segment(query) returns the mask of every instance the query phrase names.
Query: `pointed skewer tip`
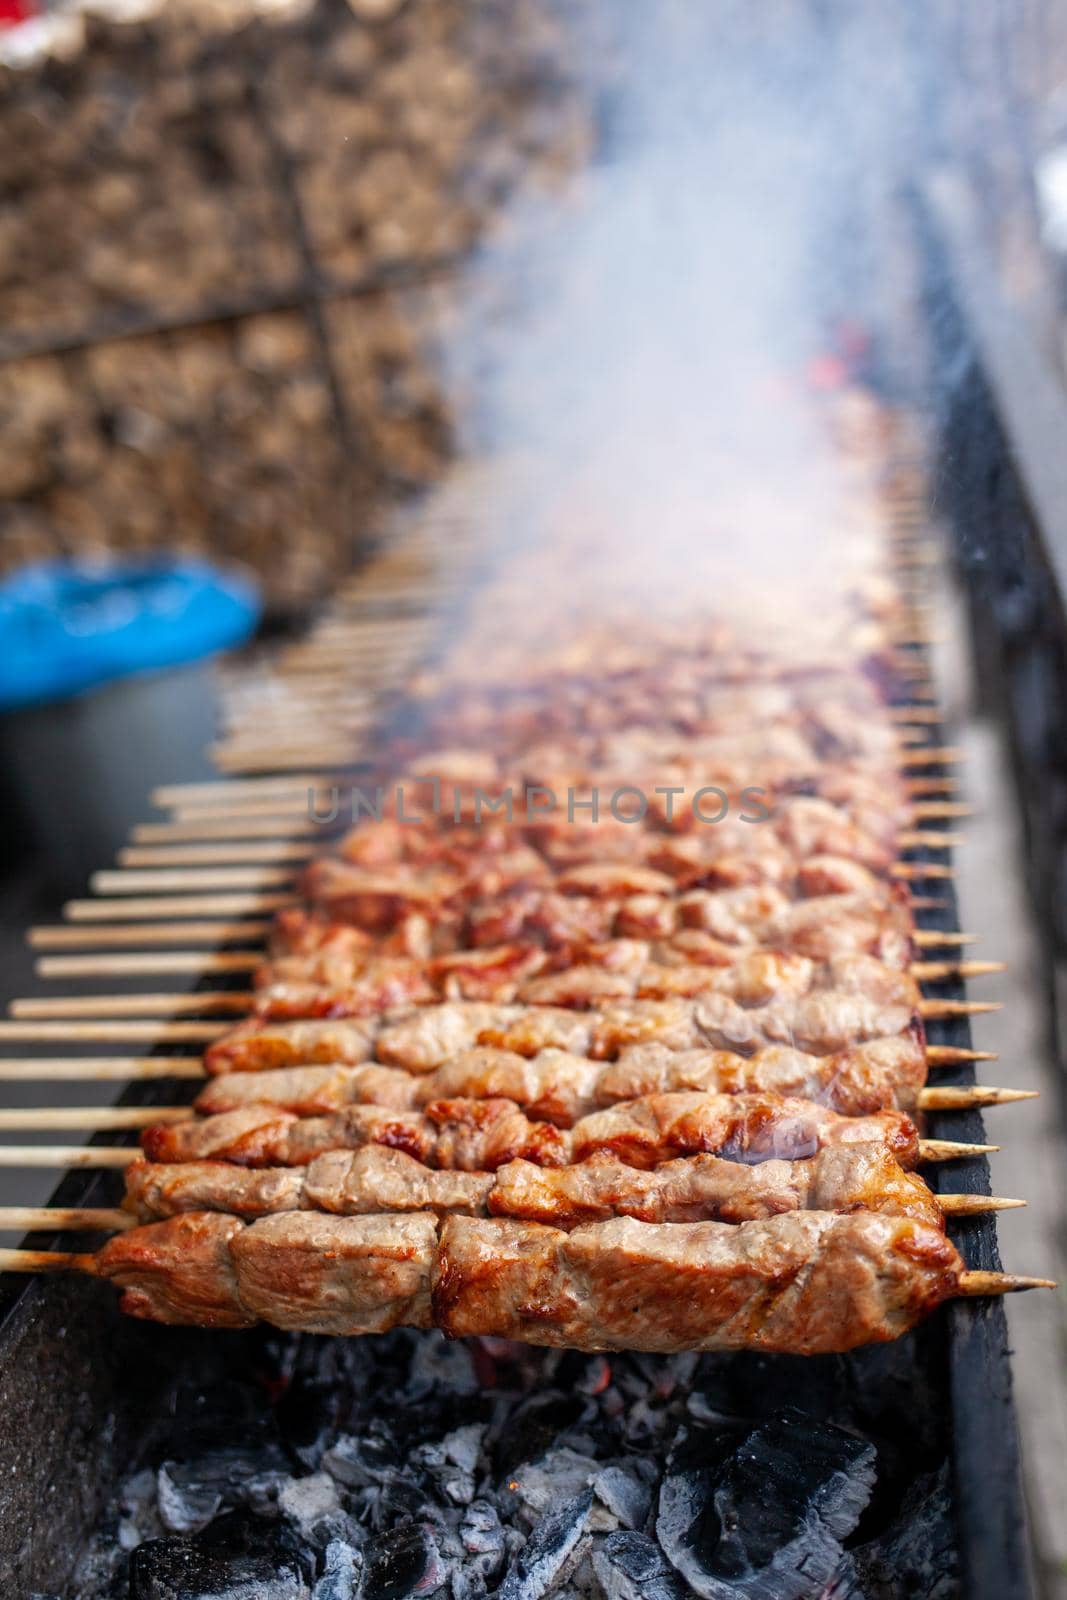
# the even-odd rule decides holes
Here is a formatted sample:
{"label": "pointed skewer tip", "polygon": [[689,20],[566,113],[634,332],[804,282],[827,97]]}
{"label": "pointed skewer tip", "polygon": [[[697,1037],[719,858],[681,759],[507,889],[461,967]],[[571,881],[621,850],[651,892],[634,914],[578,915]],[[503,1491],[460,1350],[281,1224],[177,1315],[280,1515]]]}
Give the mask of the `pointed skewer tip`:
{"label": "pointed skewer tip", "polygon": [[1058,1283],[1053,1279],[986,1271],[970,1270],[962,1272],[958,1281],[958,1291],[961,1296],[972,1297],[1020,1292],[1035,1289],[1057,1289]]}
{"label": "pointed skewer tip", "polygon": [[1024,1208],[1028,1203],[1023,1199],[964,1193],[939,1194],[936,1198],[944,1215],[954,1218],[985,1215],[991,1212],[1013,1209]]}

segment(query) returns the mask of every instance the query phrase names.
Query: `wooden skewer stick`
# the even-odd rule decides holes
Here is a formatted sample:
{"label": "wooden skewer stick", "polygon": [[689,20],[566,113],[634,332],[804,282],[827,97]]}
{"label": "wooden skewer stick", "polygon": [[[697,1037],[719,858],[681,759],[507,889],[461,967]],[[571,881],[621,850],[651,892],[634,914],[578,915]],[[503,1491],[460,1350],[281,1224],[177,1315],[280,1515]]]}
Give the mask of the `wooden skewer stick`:
{"label": "wooden skewer stick", "polygon": [[1008,969],[1006,963],[995,961],[970,961],[946,960],[944,961],[925,961],[913,962],[909,968],[910,975],[921,982],[931,982],[957,978],[962,979],[969,979],[1002,973]]}
{"label": "wooden skewer stick", "polygon": [[0,1168],[35,1168],[54,1169],[77,1168],[108,1169],[125,1168],[141,1156],[138,1146],[66,1145],[14,1145],[0,1144]]}
{"label": "wooden skewer stick", "polygon": [[929,744],[917,750],[901,750],[896,764],[906,769],[910,767],[945,767],[958,766],[961,761],[967,761],[967,752],[954,744]]}
{"label": "wooden skewer stick", "polygon": [[976,936],[957,932],[944,932],[934,929],[917,929],[912,932],[911,937],[913,943],[918,948],[956,947],[963,946],[976,942]]}
{"label": "wooden skewer stick", "polygon": [[[291,816],[210,819],[137,825],[130,836],[135,845],[156,845],[232,839],[274,838],[283,833],[288,839],[319,836],[325,833],[325,827],[307,818],[305,804],[305,815],[301,818]],[[913,814],[919,816],[923,813],[913,807]]]}
{"label": "wooden skewer stick", "polygon": [[134,953],[48,956],[40,958],[35,964],[36,973],[43,978],[86,976],[123,977],[175,973],[201,975],[245,973],[255,971],[264,961],[264,951],[206,952],[191,950]]}
{"label": "wooden skewer stick", "polygon": [[143,1128],[157,1123],[177,1123],[191,1120],[196,1114],[191,1106],[140,1106],[136,1107],[84,1107],[0,1108],[0,1131],[48,1131],[58,1129],[97,1131],[118,1131]]}
{"label": "wooden skewer stick", "polygon": [[199,1059],[192,1056],[152,1056],[144,1057],[34,1058],[0,1059],[0,1082],[37,1081],[66,1081],[87,1082],[126,1081],[174,1078],[188,1080],[203,1080],[208,1075]]}
{"label": "wooden skewer stick", "polygon": [[[120,1232],[138,1225],[138,1217],[120,1208],[86,1208],[10,1206],[0,1208],[0,1232],[66,1231],[89,1232]],[[943,1202],[946,1197],[939,1197],[944,1210]]]}
{"label": "wooden skewer stick", "polygon": [[148,893],[236,889],[256,890],[286,887],[293,883],[294,873],[284,868],[256,867],[217,868],[210,869],[183,868],[138,871],[123,869],[99,871],[90,880],[94,893],[105,895],[132,895]]}
{"label": "wooden skewer stick", "polygon": [[[160,1055],[145,1057],[69,1057],[0,1059],[0,1081],[133,1081],[168,1078],[202,1081],[208,1075],[197,1057]],[[927,1064],[932,1067],[957,1065],[977,1061],[997,1060],[996,1053],[931,1045],[926,1048]],[[216,1036],[218,1031],[213,1025],[210,1037]],[[1027,1098],[1031,1092],[1022,1091],[1021,1098]],[[969,1094],[971,1086],[963,1086]]]}
{"label": "wooden skewer stick", "polygon": [[943,820],[971,817],[974,813],[974,808],[967,803],[946,801],[918,801],[910,808],[912,816],[917,820]]}
{"label": "wooden skewer stick", "polygon": [[[176,973],[199,976],[253,972],[263,964],[265,957],[263,950],[216,952],[177,949],[172,951],[50,956],[39,958],[35,969],[42,978],[85,976],[125,977]],[[968,979],[1006,971],[1005,963],[987,961],[922,961],[912,963],[908,970],[918,981],[936,981],[956,977]]]}
{"label": "wooden skewer stick", "polygon": [[917,1101],[919,1109],[925,1111],[955,1111],[998,1106],[1038,1098],[1039,1091],[1010,1089],[972,1085],[929,1087],[918,1090]]}
{"label": "wooden skewer stick", "polygon": [[119,1017],[168,1017],[188,1013],[219,1012],[245,1014],[253,1007],[256,998],[246,991],[175,992],[171,993],[40,997],[19,998],[10,1003],[11,1016],[20,1019]]}
{"label": "wooden skewer stick", "polygon": [[904,780],[904,792],[913,798],[936,796],[951,796],[959,786],[956,778],[948,776],[910,778]]}
{"label": "wooden skewer stick", "polygon": [[117,857],[120,867],[143,868],[196,865],[255,864],[268,865],[274,863],[303,862],[312,859],[326,839],[324,834],[322,842],[296,841],[281,838],[252,842],[235,842],[216,844],[180,844],[160,846],[133,846],[121,848]]}
{"label": "wooden skewer stick", "polygon": [[890,868],[890,875],[902,881],[943,880],[952,880],[955,876],[955,870],[951,867],[938,863],[916,862],[895,862]]}
{"label": "wooden skewer stick", "polygon": [[331,788],[304,791],[289,798],[263,801],[241,800],[225,805],[200,805],[188,808],[176,808],[172,813],[171,824],[222,822],[228,821],[241,823],[271,820],[278,831],[287,831],[289,823],[314,822],[314,815],[325,814],[338,801],[343,807],[348,785],[341,779]]}
{"label": "wooden skewer stick", "polygon": [[886,711],[890,722],[899,725],[917,724],[926,725],[939,725],[945,715],[939,705],[906,705],[887,706]]}
{"label": "wooden skewer stick", "polygon": [[332,763],[339,773],[350,769],[351,758],[333,752],[328,747],[302,746],[289,750],[275,746],[240,752],[231,751],[224,746],[216,745],[209,750],[214,764],[220,771],[242,773],[286,770],[303,767],[310,759],[326,767]]}
{"label": "wooden skewer stick", "polygon": [[961,1274],[957,1284],[957,1294],[967,1297],[977,1297],[1027,1291],[1033,1289],[1055,1289],[1059,1286],[1054,1279],[1008,1274],[989,1271],[970,1270]]}
{"label": "wooden skewer stick", "polygon": [[[244,1014],[254,1007],[255,995],[244,991],[223,991],[144,995],[70,996],[47,998],[30,997],[12,1001],[10,1009],[14,1018],[74,1018],[138,1016],[173,1016],[181,1013],[221,1011]],[[998,1011],[1003,1008],[999,1002],[978,1002],[935,999],[922,999],[918,1007],[920,1015],[928,1019],[964,1016]]]}
{"label": "wooden skewer stick", "polygon": [[226,916],[239,917],[246,914],[275,911],[299,904],[295,894],[267,892],[208,895],[167,895],[123,898],[118,900],[76,900],[65,903],[63,914],[73,922],[104,922],[140,918],[151,919],[172,917]]}
{"label": "wooden skewer stick", "polygon": [[[116,1107],[37,1107],[0,1108],[0,1131],[44,1131],[63,1128],[94,1131],[111,1131],[143,1128],[158,1123],[179,1123],[194,1119],[197,1113],[192,1105]],[[955,1111],[989,1107],[1037,1097],[1038,1092],[973,1086],[960,1086],[944,1089],[922,1089],[918,1091],[917,1106],[920,1111]]]}
{"label": "wooden skewer stick", "polygon": [[1022,1199],[967,1193],[944,1193],[934,1196],[944,1215],[951,1217],[976,1216],[1003,1210],[1024,1208],[1028,1203]]}
{"label": "wooden skewer stick", "polygon": [[939,1162],[958,1159],[973,1158],[999,1151],[1000,1147],[996,1145],[978,1144],[966,1144],[954,1141],[935,1139],[921,1139],[919,1143],[919,1159],[924,1162]]}
{"label": "wooden skewer stick", "polygon": [[[96,1274],[95,1256],[91,1253],[4,1249],[0,1253],[0,1272],[43,1273],[74,1271],[92,1276]],[[1054,1289],[1058,1286],[1055,1280],[986,1271],[964,1271],[957,1279],[956,1294],[962,1297],[985,1297],[1042,1288]]]}
{"label": "wooden skewer stick", "polygon": [[[136,1146],[122,1147],[90,1145],[81,1146],[11,1145],[0,1144],[0,1167],[36,1167],[40,1168],[91,1167],[111,1168],[127,1166],[142,1155]],[[965,1143],[947,1140],[920,1139],[918,1146],[920,1162],[944,1162],[960,1159],[970,1159],[998,1151],[1000,1146]]]}
{"label": "wooden skewer stick", "polygon": [[43,1273],[73,1271],[93,1275],[95,1271],[94,1256],[90,1254],[70,1252],[6,1249],[0,1249],[0,1272]]}
{"label": "wooden skewer stick", "polygon": [[136,923],[121,924],[40,926],[31,928],[27,936],[29,945],[36,949],[59,949],[179,944],[183,943],[212,945],[263,940],[270,931],[271,925],[266,919],[242,921],[205,920],[140,924]]}
{"label": "wooden skewer stick", "polygon": [[191,805],[228,800],[249,795],[262,798],[280,795],[304,798],[308,788],[323,787],[331,781],[328,775],[319,771],[311,770],[302,774],[276,778],[266,777],[261,779],[218,781],[161,786],[153,790],[151,797],[154,806],[163,809],[178,805]]}
{"label": "wooden skewer stick", "polygon": [[896,838],[896,846],[901,849],[945,849],[954,848],[966,842],[966,835],[953,832],[918,829],[901,831]]}
{"label": "wooden skewer stick", "polygon": [[996,1012],[1002,1009],[1001,1002],[980,1002],[932,999],[922,999],[918,1006],[919,1013],[925,1020],[940,1020]]}
{"label": "wooden skewer stick", "polygon": [[939,1066],[950,1066],[975,1062],[997,1060],[997,1053],[973,1050],[969,1048],[927,1044],[926,1049],[926,1057],[928,1065]]}
{"label": "wooden skewer stick", "polygon": [[[136,1215],[119,1207],[99,1208],[0,1206],[0,1232],[30,1232],[49,1231],[78,1232],[122,1232],[140,1224]],[[1026,1201],[1019,1199],[968,1193],[941,1193],[935,1197],[941,1212],[948,1217],[961,1217],[985,1215],[994,1212],[1025,1207]]]}
{"label": "wooden skewer stick", "polygon": [[22,1043],[57,1042],[67,1043],[98,1042],[109,1044],[124,1041],[151,1045],[184,1043],[207,1044],[222,1036],[233,1024],[229,1022],[141,1021],[117,1019],[102,1021],[34,1020],[16,1022],[0,1018],[0,1043],[12,1041]]}

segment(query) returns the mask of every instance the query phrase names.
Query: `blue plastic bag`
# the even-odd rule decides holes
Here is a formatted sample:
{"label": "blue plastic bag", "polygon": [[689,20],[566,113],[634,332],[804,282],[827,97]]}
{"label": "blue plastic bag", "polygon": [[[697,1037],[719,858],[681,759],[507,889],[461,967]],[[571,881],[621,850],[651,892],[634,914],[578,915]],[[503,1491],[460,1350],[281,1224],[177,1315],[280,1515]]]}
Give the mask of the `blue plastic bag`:
{"label": "blue plastic bag", "polygon": [[122,677],[192,662],[242,642],[254,629],[262,607],[253,583],[199,561],[151,560],[107,563],[56,562],[27,567],[0,584],[0,711],[65,699]]}

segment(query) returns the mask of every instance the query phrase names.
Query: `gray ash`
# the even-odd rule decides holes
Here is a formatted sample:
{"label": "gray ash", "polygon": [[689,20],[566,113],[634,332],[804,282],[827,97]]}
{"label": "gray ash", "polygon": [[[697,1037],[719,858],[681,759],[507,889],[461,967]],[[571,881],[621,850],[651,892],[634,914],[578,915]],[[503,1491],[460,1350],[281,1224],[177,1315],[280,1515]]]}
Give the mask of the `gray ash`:
{"label": "gray ash", "polygon": [[957,1600],[951,1500],[944,1485],[944,1413],[916,1341],[840,1358],[585,1356],[485,1340],[451,1344],[438,1335],[406,1332],[352,1341],[253,1335],[203,1346],[211,1379],[196,1387],[176,1381],[169,1415],[159,1419],[146,1461],[126,1479],[84,1556],[67,1600],[390,1600],[435,1595],[444,1600],[687,1600],[735,1596],[779,1600]]}

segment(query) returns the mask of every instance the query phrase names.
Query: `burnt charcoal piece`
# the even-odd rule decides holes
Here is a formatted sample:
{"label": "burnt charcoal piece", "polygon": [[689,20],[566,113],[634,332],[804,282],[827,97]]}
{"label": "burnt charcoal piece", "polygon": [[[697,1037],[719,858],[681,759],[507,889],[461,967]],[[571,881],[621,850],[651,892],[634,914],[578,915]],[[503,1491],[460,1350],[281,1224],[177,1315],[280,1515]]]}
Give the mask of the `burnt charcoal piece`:
{"label": "burnt charcoal piece", "polygon": [[379,1427],[373,1427],[361,1437],[345,1434],[341,1435],[324,1455],[322,1465],[336,1480],[350,1488],[362,1488],[389,1483],[404,1469],[396,1441]]}
{"label": "burnt charcoal piece", "polygon": [[211,1450],[193,1460],[164,1462],[158,1473],[158,1504],[163,1525],[172,1533],[194,1533],[205,1527],[220,1510],[245,1506],[257,1511],[267,1510],[278,1490],[290,1476],[291,1466],[280,1446],[269,1443],[257,1449],[234,1446]]}
{"label": "burnt charcoal piece", "polygon": [[325,1553],[324,1568],[312,1591],[312,1600],[355,1600],[359,1590],[362,1571],[362,1554],[340,1540],[329,1543]]}
{"label": "burnt charcoal piece", "polygon": [[574,1498],[564,1502],[545,1514],[534,1527],[529,1538],[509,1569],[498,1591],[497,1600],[537,1600],[548,1591],[583,1534],[593,1502],[593,1490],[589,1488]]}
{"label": "burnt charcoal piece", "polygon": [[880,1538],[853,1549],[847,1575],[839,1578],[842,1600],[855,1596],[857,1600],[894,1600],[898,1594],[906,1594],[910,1600],[956,1600],[959,1594],[959,1569],[948,1465],[938,1472],[919,1479],[911,1486],[901,1506],[898,1517]]}
{"label": "burnt charcoal piece", "polygon": [[278,1508],[288,1519],[304,1544],[321,1551],[336,1541],[361,1542],[358,1532],[342,1508],[337,1485],[327,1473],[319,1473],[300,1478],[290,1478],[282,1487],[278,1496]]}
{"label": "burnt charcoal piece", "polygon": [[596,1496],[619,1520],[625,1529],[636,1529],[642,1527],[647,1519],[651,1504],[651,1489],[649,1483],[633,1471],[612,1465],[604,1468],[597,1476],[593,1485]]}
{"label": "burnt charcoal piece", "polygon": [[311,1560],[300,1550],[283,1524],[266,1522],[241,1512],[221,1517],[202,1533],[192,1538],[175,1537],[147,1541],[134,1551],[130,1565],[130,1600],[308,1600],[313,1572]]}
{"label": "burnt charcoal piece", "polygon": [[835,1426],[789,1408],[745,1436],[737,1430],[682,1430],[671,1456],[660,1492],[656,1531],[667,1558],[704,1600],[724,1600],[741,1595],[757,1600],[809,1600],[820,1593],[842,1561],[841,1541],[854,1529],[874,1487],[875,1448]]}
{"label": "burnt charcoal piece", "polygon": [[364,1581],[360,1594],[361,1600],[405,1600],[409,1596],[433,1593],[444,1577],[437,1545],[428,1527],[409,1521],[371,1539],[364,1545]]}
{"label": "burnt charcoal piece", "polygon": [[475,1582],[481,1582],[483,1587],[497,1578],[503,1566],[507,1547],[505,1533],[495,1506],[484,1500],[476,1500],[465,1510],[459,1531],[461,1544],[471,1559],[465,1565],[464,1572]]}
{"label": "burnt charcoal piece", "polygon": [[592,1562],[594,1570],[604,1592],[615,1600],[686,1600],[688,1589],[669,1564],[655,1541],[645,1534],[628,1531],[619,1531],[608,1536],[593,1554]]}

